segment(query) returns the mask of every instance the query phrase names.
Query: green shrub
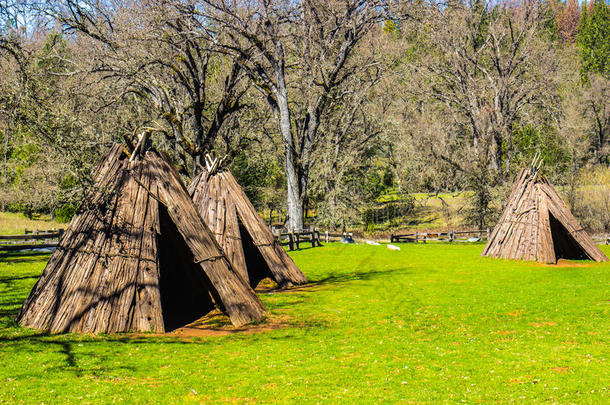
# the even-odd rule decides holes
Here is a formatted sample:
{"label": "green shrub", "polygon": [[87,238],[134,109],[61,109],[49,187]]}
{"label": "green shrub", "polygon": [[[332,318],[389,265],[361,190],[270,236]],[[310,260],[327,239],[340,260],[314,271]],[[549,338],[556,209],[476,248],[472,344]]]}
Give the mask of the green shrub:
{"label": "green shrub", "polygon": [[55,218],[56,222],[62,223],[66,223],[70,222],[76,211],[76,206],[72,204],[65,204],[60,207],[55,209]]}

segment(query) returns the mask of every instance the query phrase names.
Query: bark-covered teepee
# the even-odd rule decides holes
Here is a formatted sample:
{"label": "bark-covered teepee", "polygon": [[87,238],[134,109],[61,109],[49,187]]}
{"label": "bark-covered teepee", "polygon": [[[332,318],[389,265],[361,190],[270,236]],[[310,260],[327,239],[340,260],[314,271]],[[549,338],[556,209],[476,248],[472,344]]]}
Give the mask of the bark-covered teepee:
{"label": "bark-covered teepee", "polygon": [[528,260],[546,263],[556,263],[558,259],[588,259],[600,262],[608,259],[581,226],[546,177],[540,173],[541,160],[536,156],[530,167],[522,169],[513,188],[505,208],[484,249],[482,255],[509,259]]}
{"label": "bark-covered teepee", "polygon": [[263,278],[270,278],[282,287],[306,283],[307,279],[277,241],[263,220],[259,215],[229,170],[221,168],[222,159],[212,159],[206,155],[206,168],[197,176],[189,187],[189,191],[197,208],[235,269],[254,288]]}
{"label": "bark-covered teepee", "polygon": [[235,326],[261,319],[265,313],[265,307],[254,292],[233,269],[199,214],[179,177],[166,155],[151,150],[139,153],[140,143],[130,158],[123,147],[115,145],[94,172],[95,187],[72,220],[39,280],[23,305],[17,319],[22,325],[51,332],[109,333],[131,331],[168,331],[192,322],[215,308],[219,308],[228,315]]}

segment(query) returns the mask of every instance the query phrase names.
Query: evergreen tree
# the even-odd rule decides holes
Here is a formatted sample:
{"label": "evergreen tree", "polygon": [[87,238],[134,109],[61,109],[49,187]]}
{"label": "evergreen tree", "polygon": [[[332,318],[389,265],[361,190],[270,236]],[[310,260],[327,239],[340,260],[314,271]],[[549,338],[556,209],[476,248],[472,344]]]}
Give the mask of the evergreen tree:
{"label": "evergreen tree", "polygon": [[601,74],[607,77],[610,76],[610,8],[605,0],[595,0],[588,11],[588,5],[584,5],[578,30],[577,41],[580,49],[582,66],[581,71],[584,79],[588,73],[596,73]]}

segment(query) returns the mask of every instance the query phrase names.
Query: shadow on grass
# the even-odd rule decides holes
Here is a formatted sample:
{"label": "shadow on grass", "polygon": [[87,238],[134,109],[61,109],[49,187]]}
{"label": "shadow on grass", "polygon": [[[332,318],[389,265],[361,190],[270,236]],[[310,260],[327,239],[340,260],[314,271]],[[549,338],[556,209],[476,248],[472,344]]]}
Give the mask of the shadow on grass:
{"label": "shadow on grass", "polygon": [[40,262],[45,259],[49,259],[52,253],[48,252],[39,252],[33,251],[26,254],[22,252],[13,252],[15,253],[8,252],[4,252],[0,253],[0,262],[4,262],[13,264],[22,263]]}
{"label": "shadow on grass", "polygon": [[[108,370],[103,364],[113,363],[112,369],[135,370],[136,367],[123,364],[114,364],[113,359],[123,346],[158,344],[178,345],[189,344],[204,345],[215,344],[215,340],[205,339],[185,339],[181,336],[140,333],[136,334],[94,335],[61,334],[39,333],[30,329],[20,328],[14,320],[22,303],[19,299],[5,296],[0,308],[0,321],[5,329],[0,335],[0,346],[3,352],[27,353],[36,358],[38,354],[58,353],[63,358],[55,368],[60,371],[72,373],[77,376],[105,374]],[[272,290],[277,293],[306,292],[314,288],[384,277],[397,272],[406,272],[406,268],[349,272],[342,274],[335,274],[312,280],[307,284],[283,290]],[[226,332],[223,328],[229,321],[224,316],[210,317],[201,327]],[[33,375],[43,377],[48,370],[41,365],[24,371],[28,376]],[[15,281],[37,278],[37,275],[0,278],[0,283],[10,284]],[[272,321],[269,325],[261,324],[259,329],[270,329],[293,325],[278,319],[275,326]],[[298,297],[291,302],[272,304],[274,308],[286,306],[294,307],[306,301]],[[325,322],[319,320],[303,326],[307,328],[326,327]],[[281,339],[290,339],[292,334],[289,333]]]}
{"label": "shadow on grass", "polygon": [[[25,334],[14,336],[0,336],[0,346],[6,359],[11,351],[18,353],[26,353],[35,359],[54,352],[62,355],[63,359],[59,361],[41,361],[40,367],[16,368],[15,373],[22,372],[25,377],[38,376],[42,378],[52,369],[73,374],[78,377],[85,376],[100,376],[105,375],[110,371],[123,370],[129,372],[135,372],[137,367],[126,364],[122,362],[112,362],[118,356],[119,346],[134,346],[154,344],[164,344],[179,345],[188,344],[205,345],[213,342],[207,340],[185,340],[175,336],[149,336],[145,334],[103,335],[77,335],[71,334],[57,335],[46,333],[30,333],[29,329]],[[51,368],[42,366],[46,363],[56,365]],[[113,363],[110,367],[102,365]],[[75,346],[79,346],[79,350],[75,350]]]}
{"label": "shadow on grass", "polygon": [[275,291],[288,292],[307,291],[315,287],[320,287],[335,284],[341,284],[356,281],[370,280],[399,272],[402,274],[406,274],[405,270],[409,268],[400,268],[398,269],[379,270],[361,271],[330,275],[316,280],[311,280],[306,284],[289,288],[285,290],[277,290]]}
{"label": "shadow on grass", "polygon": [[8,277],[0,278],[0,284],[11,284],[16,281],[23,280],[33,279],[37,279],[41,276],[37,275],[26,275],[22,276]]}

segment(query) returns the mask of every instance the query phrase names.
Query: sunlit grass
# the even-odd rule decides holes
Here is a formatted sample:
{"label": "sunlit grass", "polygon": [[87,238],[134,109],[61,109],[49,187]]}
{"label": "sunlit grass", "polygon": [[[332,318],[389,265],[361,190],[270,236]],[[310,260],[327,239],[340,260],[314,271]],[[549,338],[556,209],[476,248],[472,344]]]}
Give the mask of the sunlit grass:
{"label": "sunlit grass", "polygon": [[19,403],[242,403],[247,402],[340,403],[402,402],[433,403],[445,402],[570,403],[608,403],[610,386],[608,351],[610,324],[610,264],[590,264],[561,267],[479,258],[482,245],[456,244],[401,245],[402,251],[389,251],[383,246],[329,244],[324,247],[293,252],[292,257],[312,281],[311,287],[290,291],[261,294],[273,316],[282,316],[288,327],[262,333],[188,339],[126,336],[47,336],[16,326],[12,320],[44,266],[46,257],[13,257],[0,260],[0,402]]}

